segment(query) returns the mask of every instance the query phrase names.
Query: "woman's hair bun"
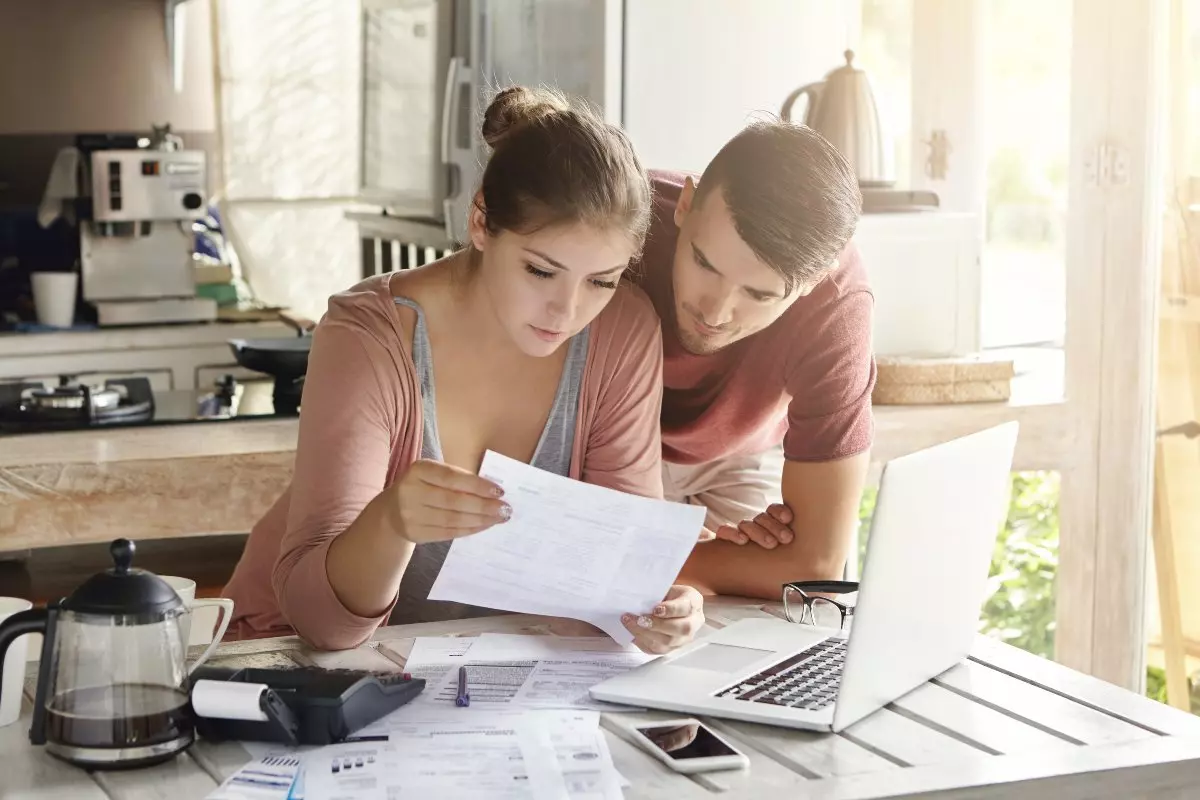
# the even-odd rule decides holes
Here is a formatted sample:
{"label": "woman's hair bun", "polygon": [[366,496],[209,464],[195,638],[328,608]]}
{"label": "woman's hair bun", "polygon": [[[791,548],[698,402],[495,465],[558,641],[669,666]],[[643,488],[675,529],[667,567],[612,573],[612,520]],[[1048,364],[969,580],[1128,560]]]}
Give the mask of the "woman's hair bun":
{"label": "woman's hair bun", "polygon": [[522,86],[513,86],[500,91],[493,99],[485,111],[481,132],[485,142],[493,149],[514,130],[524,125],[570,110],[570,105],[564,96],[555,91],[544,89],[533,89]]}

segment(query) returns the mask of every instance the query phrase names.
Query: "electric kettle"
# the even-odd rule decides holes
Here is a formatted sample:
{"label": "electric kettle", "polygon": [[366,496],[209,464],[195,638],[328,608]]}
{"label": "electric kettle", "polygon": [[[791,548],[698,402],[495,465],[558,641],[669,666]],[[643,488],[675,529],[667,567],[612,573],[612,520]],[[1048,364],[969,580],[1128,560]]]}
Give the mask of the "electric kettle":
{"label": "electric kettle", "polygon": [[792,121],[792,107],[801,96],[808,97],[803,123],[818,132],[840,151],[854,170],[862,188],[889,188],[895,183],[891,149],[867,74],[853,65],[854,53],[848,49],[844,54],[846,64],[829,72],[823,81],[807,84],[793,91],[782,105],[781,116],[784,121]]}
{"label": "electric kettle", "polygon": [[0,624],[0,663],[11,642],[23,634],[44,634],[29,740],[58,758],[89,769],[122,768],[148,765],[168,760],[191,745],[195,734],[189,700],[189,674],[180,620],[189,611],[173,588],[153,573],[131,567],[135,546],[130,540],[118,539],[109,548],[115,566],[91,577],[70,595],[43,608],[19,612]]}

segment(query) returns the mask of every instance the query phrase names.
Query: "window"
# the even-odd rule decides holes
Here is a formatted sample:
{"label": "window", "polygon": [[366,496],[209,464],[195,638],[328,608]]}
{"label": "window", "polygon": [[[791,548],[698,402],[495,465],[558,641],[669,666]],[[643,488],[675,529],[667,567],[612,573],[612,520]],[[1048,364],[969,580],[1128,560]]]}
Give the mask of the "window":
{"label": "window", "polygon": [[1045,343],[1062,346],[1065,326],[1065,260],[1064,229],[1067,190],[1072,0],[1042,0],[1033,14],[1027,0],[988,0],[986,4],[984,92],[987,170],[985,238],[982,261],[982,343],[985,348]]}
{"label": "window", "polygon": [[[1064,245],[1069,130],[1072,0],[1046,0],[1033,12],[1027,0],[982,0],[966,12],[949,0],[863,0],[859,64],[870,73],[878,104],[894,136],[898,183],[903,187],[927,187],[939,192],[947,210],[980,212],[983,241],[978,314],[983,348],[1049,344],[1061,348],[1065,329],[1065,262]],[[915,130],[915,108],[950,126],[949,178],[942,182],[926,179],[929,130]],[[914,83],[914,57],[921,60],[923,74],[940,76],[938,80]],[[983,115],[981,150],[965,139],[978,136],[977,108]],[[954,27],[964,17],[973,21],[970,30]],[[946,70],[946,64],[962,65],[960,70]],[[982,48],[983,58],[971,59]],[[968,107],[979,96],[983,103]]]}

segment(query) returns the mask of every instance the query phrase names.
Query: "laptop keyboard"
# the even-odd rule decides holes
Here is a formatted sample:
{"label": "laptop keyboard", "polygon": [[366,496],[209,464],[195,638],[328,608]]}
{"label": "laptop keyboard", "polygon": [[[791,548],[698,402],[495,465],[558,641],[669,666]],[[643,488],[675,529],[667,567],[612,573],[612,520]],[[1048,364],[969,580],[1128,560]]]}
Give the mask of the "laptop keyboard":
{"label": "laptop keyboard", "polygon": [[842,638],[831,638],[822,641],[718,693],[717,697],[730,697],[734,699],[818,711],[834,702],[842,672],[847,640]]}

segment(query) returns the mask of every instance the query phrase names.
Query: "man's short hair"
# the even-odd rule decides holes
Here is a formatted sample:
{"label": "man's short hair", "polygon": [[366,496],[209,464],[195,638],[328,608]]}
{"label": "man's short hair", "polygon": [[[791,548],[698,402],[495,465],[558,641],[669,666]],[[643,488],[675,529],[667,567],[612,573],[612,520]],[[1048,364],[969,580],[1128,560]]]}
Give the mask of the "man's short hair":
{"label": "man's short hair", "polygon": [[847,160],[830,142],[808,126],[777,121],[759,121],[748,126],[727,143],[712,160],[701,177],[696,198],[697,204],[717,188],[730,210],[736,230],[753,252],[783,277],[788,293],[799,285],[812,284],[826,275],[853,235],[861,212],[862,200],[856,175]]}

